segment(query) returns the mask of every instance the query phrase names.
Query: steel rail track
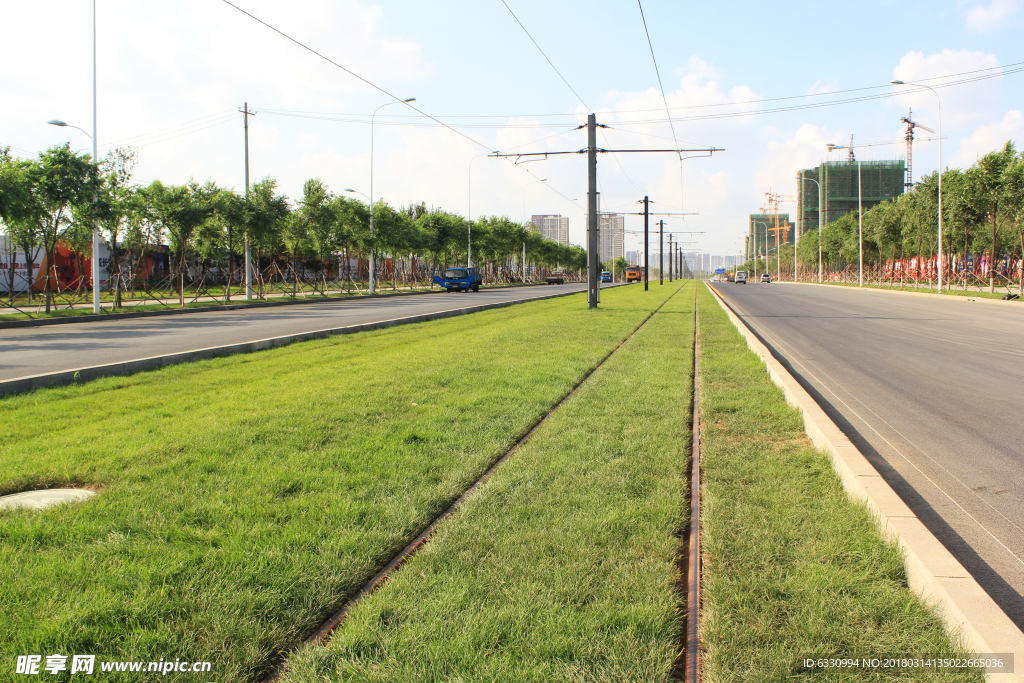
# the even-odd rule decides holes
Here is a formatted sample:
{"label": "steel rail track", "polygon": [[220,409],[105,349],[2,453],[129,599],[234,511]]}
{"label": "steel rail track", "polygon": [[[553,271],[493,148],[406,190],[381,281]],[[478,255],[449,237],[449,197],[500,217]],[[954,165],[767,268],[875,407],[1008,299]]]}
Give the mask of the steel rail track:
{"label": "steel rail track", "polygon": [[[454,513],[464,500],[481,485],[507,460],[567,401],[579,390],[581,386],[640,330],[670,301],[677,295],[680,290],[670,296],[640,322],[625,338],[584,374],[582,378],[541,417],[504,453],[467,488],[439,515],[367,582],[326,621],[297,648],[296,652],[325,643],[331,634],[344,620],[353,607],[383,584],[391,574],[401,567],[416,551],[426,543],[438,526]],[[288,661],[286,657],[276,665],[270,674],[260,679],[264,683],[275,683],[287,669]]]}

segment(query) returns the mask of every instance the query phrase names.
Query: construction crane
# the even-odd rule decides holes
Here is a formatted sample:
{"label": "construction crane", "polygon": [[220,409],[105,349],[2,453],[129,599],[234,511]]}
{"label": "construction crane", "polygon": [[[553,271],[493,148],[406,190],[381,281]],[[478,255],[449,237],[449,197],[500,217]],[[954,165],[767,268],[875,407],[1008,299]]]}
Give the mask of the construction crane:
{"label": "construction crane", "polygon": [[901,117],[901,122],[906,124],[907,128],[905,138],[907,145],[906,170],[906,179],[905,186],[907,193],[913,189],[912,158],[912,148],[914,137],[914,129],[918,128],[934,134],[935,131],[923,125],[912,120],[912,110],[908,108],[908,113],[907,117]]}
{"label": "construction crane", "polygon": [[780,226],[778,217],[779,211],[779,204],[783,201],[797,201],[796,197],[774,193],[770,190],[765,195],[768,208],[767,212],[762,207],[762,213],[774,214],[774,227],[768,228],[775,233],[775,249],[780,248],[779,233],[784,230],[788,230],[788,227],[784,227]]}

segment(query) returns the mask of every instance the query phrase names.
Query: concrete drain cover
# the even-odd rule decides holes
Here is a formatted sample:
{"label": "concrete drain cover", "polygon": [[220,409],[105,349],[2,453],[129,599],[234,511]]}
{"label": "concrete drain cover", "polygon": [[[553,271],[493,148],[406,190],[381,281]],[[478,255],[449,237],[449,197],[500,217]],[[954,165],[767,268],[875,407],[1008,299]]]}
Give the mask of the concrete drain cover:
{"label": "concrete drain cover", "polygon": [[41,509],[66,502],[75,502],[85,500],[95,495],[92,491],[80,489],[50,489],[44,490],[32,491],[0,496],[0,508],[27,507],[37,509]]}

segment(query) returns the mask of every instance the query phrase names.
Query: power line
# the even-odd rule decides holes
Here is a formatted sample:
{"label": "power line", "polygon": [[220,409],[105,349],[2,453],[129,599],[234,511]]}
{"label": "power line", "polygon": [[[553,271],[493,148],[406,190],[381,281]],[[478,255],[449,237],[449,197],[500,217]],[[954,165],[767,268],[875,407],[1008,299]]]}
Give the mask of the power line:
{"label": "power line", "polygon": [[657,78],[659,84],[659,88],[663,97],[663,101],[674,142],[678,148],[678,144],[670,111],[662,82],[653,47],[643,10],[641,0],[637,0],[651,55]]}
{"label": "power line", "polygon": [[501,0],[503,4],[548,63],[565,84],[573,93],[580,102],[588,111],[594,111],[586,103],[580,95],[576,92],[550,59],[511,9],[505,0]]}
{"label": "power line", "polygon": [[[334,61],[305,44],[239,7],[228,0],[221,0],[226,4],[290,41],[334,66],[344,71],[357,79],[421,115],[448,129],[478,146],[488,151],[493,151],[488,146],[452,127],[384,89]],[[565,199],[570,200],[566,195],[558,191],[552,186],[547,186]],[[529,173],[528,169],[523,170]]]}
{"label": "power line", "polygon": [[445,127],[473,143],[491,152],[487,146],[431,116],[403,99],[398,97],[329,58],[305,44],[237,6],[228,0],[221,0],[225,3],[285,38],[366,84],[396,101],[405,105],[411,109]]}

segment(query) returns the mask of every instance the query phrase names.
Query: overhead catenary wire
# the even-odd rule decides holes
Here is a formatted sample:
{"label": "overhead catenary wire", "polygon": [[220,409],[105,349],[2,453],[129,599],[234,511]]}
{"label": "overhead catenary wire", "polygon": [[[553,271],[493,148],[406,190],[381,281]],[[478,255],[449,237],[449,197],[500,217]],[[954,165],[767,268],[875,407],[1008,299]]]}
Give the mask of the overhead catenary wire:
{"label": "overhead catenary wire", "polygon": [[553,63],[509,6],[505,0],[501,0],[503,4],[528,37],[552,68],[579,101],[589,111],[593,111],[592,109],[569,83]]}
{"label": "overhead catenary wire", "polygon": [[[471,137],[425,112],[404,99],[397,96],[357,74],[309,46],[234,4],[228,0],[221,1],[286,39],[345,72],[381,93],[404,105],[410,109],[444,127],[476,145],[488,151],[493,151],[489,146]],[[553,191],[565,199],[571,201],[567,196],[550,185],[546,185]]]}
{"label": "overhead catenary wire", "polygon": [[[649,48],[663,101],[671,132],[674,145],[678,149],[679,145],[675,130],[674,125],[661,78],[649,32],[643,10],[641,0],[637,0]],[[685,207],[683,181],[682,155],[680,152],[679,157],[679,175],[680,205]]]}

